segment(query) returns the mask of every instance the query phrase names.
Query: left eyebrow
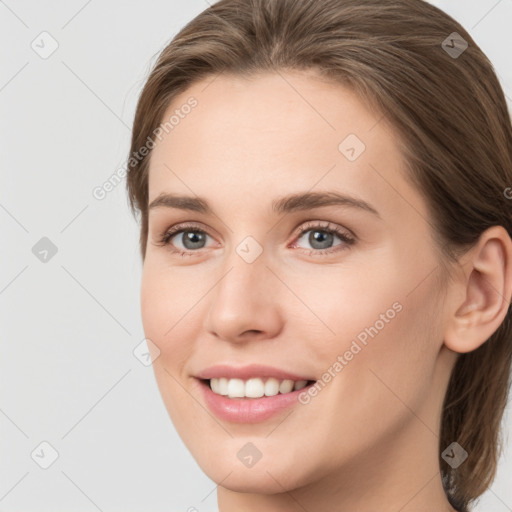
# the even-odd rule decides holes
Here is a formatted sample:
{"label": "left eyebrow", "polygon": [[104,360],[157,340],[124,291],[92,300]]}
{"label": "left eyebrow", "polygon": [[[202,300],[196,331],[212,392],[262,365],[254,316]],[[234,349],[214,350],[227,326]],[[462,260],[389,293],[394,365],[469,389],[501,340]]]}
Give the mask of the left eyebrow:
{"label": "left eyebrow", "polygon": [[[303,193],[297,193],[281,197],[272,202],[272,210],[277,214],[289,213],[295,211],[302,211],[322,207],[336,205],[349,207],[369,212],[381,218],[379,212],[371,205],[362,199],[334,192],[307,192]],[[200,197],[184,196],[172,194],[162,193],[150,203],[149,209],[161,207],[173,208],[205,214],[213,214],[213,210],[206,199]]]}
{"label": "left eyebrow", "polygon": [[326,206],[339,205],[363,210],[371,213],[380,218],[379,212],[371,205],[362,199],[334,192],[307,192],[288,195],[273,201],[272,208],[276,213],[287,213],[295,211],[299,211]]}

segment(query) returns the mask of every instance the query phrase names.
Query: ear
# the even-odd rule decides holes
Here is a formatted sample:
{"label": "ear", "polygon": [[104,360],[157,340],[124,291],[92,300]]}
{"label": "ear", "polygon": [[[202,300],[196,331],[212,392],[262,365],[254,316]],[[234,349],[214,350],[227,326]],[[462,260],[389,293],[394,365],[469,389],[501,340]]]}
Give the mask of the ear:
{"label": "ear", "polygon": [[456,293],[451,293],[449,317],[446,324],[444,336],[444,344],[453,351],[460,353],[470,352],[476,349],[489,339],[502,323],[509,309],[512,293],[512,241],[506,230],[501,226],[493,226],[482,233],[476,246],[464,255],[463,271],[457,281],[451,285]]}

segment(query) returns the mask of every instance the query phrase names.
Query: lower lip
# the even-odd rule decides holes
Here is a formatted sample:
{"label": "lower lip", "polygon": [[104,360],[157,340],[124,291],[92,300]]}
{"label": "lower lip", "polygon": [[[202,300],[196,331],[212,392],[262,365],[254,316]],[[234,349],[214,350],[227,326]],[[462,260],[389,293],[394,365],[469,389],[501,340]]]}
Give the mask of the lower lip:
{"label": "lower lip", "polygon": [[200,386],[203,391],[205,401],[210,410],[219,418],[230,422],[241,423],[255,423],[264,421],[293,405],[298,403],[298,397],[300,393],[308,390],[314,383],[311,384],[299,390],[268,397],[254,398],[228,398],[225,396],[214,393],[209,386],[208,382],[199,379]]}

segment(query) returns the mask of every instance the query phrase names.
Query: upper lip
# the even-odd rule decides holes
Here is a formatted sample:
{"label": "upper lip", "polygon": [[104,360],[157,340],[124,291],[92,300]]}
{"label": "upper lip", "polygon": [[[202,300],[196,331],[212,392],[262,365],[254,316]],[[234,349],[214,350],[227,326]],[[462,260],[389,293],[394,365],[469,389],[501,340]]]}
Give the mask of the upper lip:
{"label": "upper lip", "polygon": [[228,378],[238,378],[244,380],[252,378],[268,378],[272,377],[278,380],[288,380],[299,381],[303,380],[307,381],[316,379],[270,366],[255,364],[245,366],[237,367],[226,364],[221,364],[206,368],[194,376],[200,379],[204,379],[219,378],[223,377]]}

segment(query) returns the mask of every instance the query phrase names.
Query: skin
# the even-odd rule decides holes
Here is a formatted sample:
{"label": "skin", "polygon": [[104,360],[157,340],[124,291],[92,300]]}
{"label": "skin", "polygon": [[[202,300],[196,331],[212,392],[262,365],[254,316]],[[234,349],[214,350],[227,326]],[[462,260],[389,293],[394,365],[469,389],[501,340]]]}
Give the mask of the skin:
{"label": "skin", "polygon": [[[443,289],[440,285],[440,254],[433,241],[426,204],[421,194],[406,182],[404,165],[392,127],[343,86],[322,81],[312,73],[288,71],[245,79],[226,75],[202,80],[174,99],[164,119],[194,95],[199,104],[153,148],[149,176],[149,203],[163,193],[201,196],[213,207],[213,216],[163,206],[151,209],[141,291],[142,316],[145,335],[156,345],[153,367],[162,398],[180,436],[204,472],[218,484],[219,511],[314,511],[402,512],[453,511],[443,491],[438,460],[441,405],[458,352],[472,351],[487,340],[504,319],[512,291],[512,242],[503,228],[495,226],[483,234],[478,244],[466,255],[459,272]],[[214,364],[267,364],[319,379],[365,328],[372,326],[396,301],[403,307],[307,405],[298,404],[262,423],[235,424],[214,417],[206,407],[194,374]],[[271,201],[291,192],[334,191],[363,199],[379,212],[380,217],[363,210],[337,205],[281,214],[271,212]],[[314,227],[299,239],[296,230],[307,223],[336,226],[355,235],[355,244],[348,245],[334,235],[325,255],[318,253],[320,245],[308,237],[318,230]],[[206,232],[203,245],[185,246],[183,233],[175,235],[169,244],[190,254],[182,257],[158,242],[169,228],[183,222],[193,223]],[[349,161],[337,148],[348,134],[356,134],[367,148],[354,162]],[[248,235],[260,243],[262,254],[249,264],[235,250]],[[249,441],[262,453],[262,458],[250,468],[241,463],[236,454]]]}

